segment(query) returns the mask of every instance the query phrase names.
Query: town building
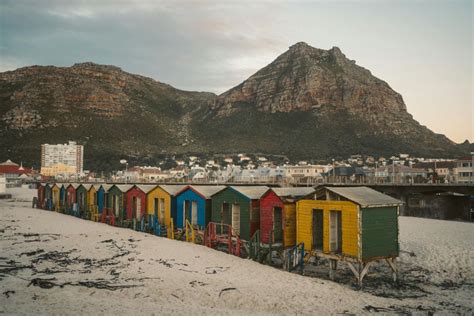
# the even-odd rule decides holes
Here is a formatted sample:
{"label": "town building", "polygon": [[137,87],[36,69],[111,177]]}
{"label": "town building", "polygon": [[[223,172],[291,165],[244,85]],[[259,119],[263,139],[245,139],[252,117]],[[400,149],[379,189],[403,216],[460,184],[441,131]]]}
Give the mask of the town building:
{"label": "town building", "polygon": [[474,183],[474,153],[471,153],[471,156],[464,157],[460,159],[456,160],[455,177],[455,181],[458,183]]}
{"label": "town building", "polygon": [[0,164],[0,175],[3,175],[7,184],[17,184],[28,178],[33,175],[33,171],[31,169],[23,167],[22,163],[18,164],[9,160],[6,161]]}
{"label": "town building", "polygon": [[329,172],[333,167],[329,165],[320,165],[298,164],[300,165],[288,166],[284,167],[285,171],[285,175],[287,179],[288,179],[290,183],[315,183],[323,179],[323,175]]}
{"label": "town building", "polygon": [[67,176],[79,174],[83,173],[83,161],[84,147],[73,141],[70,141],[66,144],[58,144],[54,145],[46,144],[41,144],[41,170],[40,172],[42,176],[50,176],[65,175]]}
{"label": "town building", "polygon": [[425,161],[414,164],[413,167],[416,168],[425,169],[429,173],[428,177],[429,179],[431,175],[431,181],[437,183],[437,182],[444,183],[449,183],[454,182],[454,171],[456,167],[456,162],[447,160],[448,161]]}

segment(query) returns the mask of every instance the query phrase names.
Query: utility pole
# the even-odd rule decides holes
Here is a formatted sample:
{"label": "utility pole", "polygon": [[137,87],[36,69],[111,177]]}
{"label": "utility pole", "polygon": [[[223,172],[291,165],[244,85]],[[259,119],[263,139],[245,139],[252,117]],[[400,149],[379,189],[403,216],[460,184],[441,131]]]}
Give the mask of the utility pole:
{"label": "utility pole", "polygon": [[393,166],[392,171],[392,184],[395,184],[395,163],[393,159],[392,161],[392,168]]}
{"label": "utility pole", "polygon": [[333,183],[335,183],[335,176],[336,178],[335,169],[335,160],[333,157],[332,161],[333,165]]}
{"label": "utility pole", "polygon": [[377,173],[378,165],[378,161],[376,161],[375,164],[375,168],[374,175],[375,183],[377,183]]}

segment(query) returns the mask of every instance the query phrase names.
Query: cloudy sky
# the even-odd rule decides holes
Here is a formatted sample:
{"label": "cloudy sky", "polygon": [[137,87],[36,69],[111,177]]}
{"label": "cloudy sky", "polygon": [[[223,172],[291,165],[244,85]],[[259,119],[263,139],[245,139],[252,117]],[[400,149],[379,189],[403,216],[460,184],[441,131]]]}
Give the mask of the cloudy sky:
{"label": "cloudy sky", "polygon": [[336,45],[351,59],[388,83],[403,96],[409,111],[419,122],[457,142],[467,139],[474,142],[473,67],[473,1],[382,1],[224,1],[153,1],[149,0],[95,1],[41,1],[1,0],[0,5],[0,72],[28,65],[46,65],[69,66],[77,62],[91,61],[103,64],[113,64],[129,72],[145,75],[182,89],[209,91],[219,94],[244,80],[260,68],[266,65],[298,41],[303,41],[315,47],[328,49]]}

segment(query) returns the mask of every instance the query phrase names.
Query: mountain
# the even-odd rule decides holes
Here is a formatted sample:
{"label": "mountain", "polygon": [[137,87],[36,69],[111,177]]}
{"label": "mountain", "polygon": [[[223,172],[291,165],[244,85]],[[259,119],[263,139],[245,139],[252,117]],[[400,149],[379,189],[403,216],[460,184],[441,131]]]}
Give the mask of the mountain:
{"label": "mountain", "polygon": [[350,60],[337,47],[327,50],[314,48],[304,43],[297,43],[271,63],[240,84],[219,96],[211,93],[184,91],[146,77],[130,74],[116,67],[86,63],[76,64],[71,67],[33,66],[0,73],[0,160],[11,158],[39,167],[41,143],[63,143],[73,139],[85,145],[85,167],[95,170],[108,170],[118,167],[119,158],[128,158],[133,162],[154,163],[160,155],[191,153],[221,153],[254,152],[273,154],[284,154],[295,159],[322,158],[360,153],[387,155],[403,152],[415,155],[445,157],[465,154],[465,147],[458,146],[443,135],[436,134],[414,120],[407,110],[402,97],[384,82]]}
{"label": "mountain", "polygon": [[[40,143],[63,143],[69,140],[76,140],[85,145],[85,166],[92,165],[98,170],[108,170],[110,165],[117,165],[120,158],[127,157],[138,160],[185,145],[195,116],[201,111],[206,111],[216,96],[211,93],[189,92],[176,89],[166,84],[144,77],[127,73],[116,67],[99,65],[91,63],[83,63],[68,67],[28,67],[0,74],[0,153],[0,157],[11,157],[15,159],[37,164],[40,160]],[[185,148],[199,150],[192,143]]]}
{"label": "mountain", "polygon": [[316,157],[345,156],[352,153],[389,155],[404,152],[415,155],[440,157],[460,154],[460,149],[445,136],[434,133],[414,120],[408,112],[401,95],[396,92],[385,82],[375,77],[367,70],[357,65],[354,61],[347,59],[340,49],[335,47],[329,50],[316,49],[302,42],[294,45],[270,64],[259,71],[242,83],[219,96],[207,114],[206,129],[202,131],[206,139],[214,139],[215,146],[227,150],[238,148],[244,151],[252,151],[283,152],[303,157]]}

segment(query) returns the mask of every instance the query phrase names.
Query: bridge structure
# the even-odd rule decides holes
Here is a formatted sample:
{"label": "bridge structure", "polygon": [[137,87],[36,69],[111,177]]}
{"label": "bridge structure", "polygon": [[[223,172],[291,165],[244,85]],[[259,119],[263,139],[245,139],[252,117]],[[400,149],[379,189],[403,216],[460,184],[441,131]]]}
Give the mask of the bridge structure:
{"label": "bridge structure", "polygon": [[474,184],[453,183],[445,184],[394,184],[386,183],[382,184],[372,183],[326,183],[317,185],[317,187],[322,186],[365,186],[373,189],[401,200],[403,204],[400,209],[400,215],[434,218],[439,219],[474,221]]}

